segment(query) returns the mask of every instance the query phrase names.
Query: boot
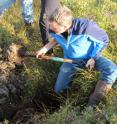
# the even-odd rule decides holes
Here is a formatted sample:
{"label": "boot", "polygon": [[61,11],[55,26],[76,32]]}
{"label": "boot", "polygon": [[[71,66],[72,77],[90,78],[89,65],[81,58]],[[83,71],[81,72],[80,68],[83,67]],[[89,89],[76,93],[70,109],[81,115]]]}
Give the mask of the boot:
{"label": "boot", "polygon": [[112,86],[112,85],[107,83],[107,82],[100,80],[97,82],[97,84],[93,93],[90,97],[88,102],[88,106],[96,106],[98,103],[99,105],[99,103],[102,99],[102,98],[106,96],[107,93],[111,90]]}

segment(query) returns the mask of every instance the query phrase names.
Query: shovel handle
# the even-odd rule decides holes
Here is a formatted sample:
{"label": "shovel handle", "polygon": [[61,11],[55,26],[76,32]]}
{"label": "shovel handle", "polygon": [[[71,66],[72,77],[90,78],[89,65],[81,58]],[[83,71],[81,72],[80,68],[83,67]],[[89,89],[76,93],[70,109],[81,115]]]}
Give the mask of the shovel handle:
{"label": "shovel handle", "polygon": [[77,63],[77,62],[70,59],[66,59],[58,57],[47,56],[43,55],[45,56],[42,56],[42,59],[55,61],[58,62],[62,62],[73,63]]}
{"label": "shovel handle", "polygon": [[[41,57],[43,60],[50,60],[58,62],[63,62],[72,63],[76,63],[78,62],[71,59],[67,59],[58,57],[49,56],[45,55]],[[27,53],[26,51],[24,57],[36,57],[36,52],[33,52],[29,51],[31,52],[27,51]]]}

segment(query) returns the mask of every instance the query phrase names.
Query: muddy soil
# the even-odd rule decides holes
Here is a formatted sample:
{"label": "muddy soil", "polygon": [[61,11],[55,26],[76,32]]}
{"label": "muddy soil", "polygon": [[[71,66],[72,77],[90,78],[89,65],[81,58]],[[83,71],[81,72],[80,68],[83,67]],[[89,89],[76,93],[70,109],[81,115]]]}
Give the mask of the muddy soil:
{"label": "muddy soil", "polygon": [[[21,63],[21,59],[15,55],[16,53],[11,50],[12,48],[12,46],[9,47],[4,45],[4,47],[2,48],[0,48],[0,119],[2,122],[2,119],[6,118],[10,119],[15,113],[16,112],[19,105],[22,100],[21,98],[23,93],[24,86],[26,82],[25,81],[26,77],[23,75],[22,75],[21,71],[23,71],[23,67],[20,63]],[[17,47],[18,49],[18,46],[16,46],[15,50],[15,52]],[[18,63],[17,65],[15,62],[19,62]]]}
{"label": "muddy soil", "polygon": [[37,112],[36,111],[34,108],[26,108],[28,109],[19,110],[15,115],[10,123],[11,124],[42,124],[42,123],[41,119],[46,116]]}
{"label": "muddy soil", "polygon": [[[23,73],[22,72],[24,71],[23,64],[23,59],[20,55],[19,57],[18,50],[23,46],[16,44],[12,44],[9,46],[5,46],[4,44],[4,47],[0,48],[0,123],[1,121],[1,124],[4,119],[8,119],[10,124],[40,124],[45,117],[45,112],[43,111],[46,107],[46,109],[51,109],[51,112],[55,110],[57,106],[58,109],[60,104],[60,103],[55,94],[55,97],[49,95],[50,90],[47,94],[45,92],[44,94],[45,88],[44,88],[41,87],[42,90],[37,91],[37,92],[34,97],[33,101],[27,103],[23,103],[22,97],[25,89],[26,79],[27,81],[27,76]],[[54,94],[52,93],[54,92],[50,93],[50,94]],[[52,108],[53,106],[53,110]]]}

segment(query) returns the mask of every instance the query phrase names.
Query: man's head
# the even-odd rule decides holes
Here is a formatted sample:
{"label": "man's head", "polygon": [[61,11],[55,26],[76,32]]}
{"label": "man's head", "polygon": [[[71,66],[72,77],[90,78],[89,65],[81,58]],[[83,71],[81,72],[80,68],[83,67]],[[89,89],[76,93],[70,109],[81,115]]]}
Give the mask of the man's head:
{"label": "man's head", "polygon": [[64,32],[69,29],[72,24],[72,20],[73,16],[72,18],[72,13],[70,9],[65,6],[60,5],[52,14],[49,18],[49,26],[50,30],[54,31],[56,33],[60,34]]}

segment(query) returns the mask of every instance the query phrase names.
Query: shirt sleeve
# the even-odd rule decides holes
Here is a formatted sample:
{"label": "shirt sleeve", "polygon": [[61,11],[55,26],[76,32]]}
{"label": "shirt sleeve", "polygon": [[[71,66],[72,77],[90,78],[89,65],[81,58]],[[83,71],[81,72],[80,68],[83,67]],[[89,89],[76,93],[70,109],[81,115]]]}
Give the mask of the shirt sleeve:
{"label": "shirt sleeve", "polygon": [[99,27],[97,23],[91,20],[90,20],[86,28],[85,32],[86,34],[91,36],[100,41],[104,42],[104,48],[108,46],[109,42],[109,38],[106,32],[105,33],[105,29],[104,31],[103,29]]}
{"label": "shirt sleeve", "polygon": [[[104,49],[108,46],[109,42],[109,38],[106,32],[97,25],[96,22],[95,22],[91,20],[90,20],[87,26],[86,30],[86,34],[88,34],[93,42],[94,42],[94,47],[95,49],[92,53],[92,57],[97,58],[99,55],[100,57],[100,55]],[[92,39],[93,36],[94,39]]]}
{"label": "shirt sleeve", "polygon": [[93,47],[92,52],[90,55],[90,58],[94,58],[94,59],[100,56],[101,53],[105,47],[105,46],[104,42],[94,39],[96,38],[89,37],[88,38],[92,43]]}

